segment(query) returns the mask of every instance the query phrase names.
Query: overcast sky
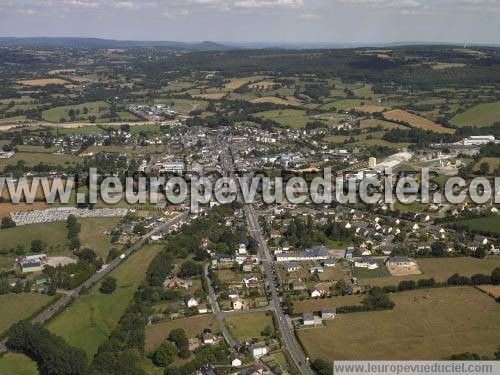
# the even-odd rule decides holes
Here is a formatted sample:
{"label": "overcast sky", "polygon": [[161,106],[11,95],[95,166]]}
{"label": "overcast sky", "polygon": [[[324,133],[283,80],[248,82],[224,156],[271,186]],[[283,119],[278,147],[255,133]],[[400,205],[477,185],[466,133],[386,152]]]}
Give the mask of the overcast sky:
{"label": "overcast sky", "polygon": [[396,42],[407,41],[500,43],[500,0],[125,0],[121,1],[101,0],[0,0],[0,36],[70,36],[141,40],[273,42],[324,42],[357,43]]}

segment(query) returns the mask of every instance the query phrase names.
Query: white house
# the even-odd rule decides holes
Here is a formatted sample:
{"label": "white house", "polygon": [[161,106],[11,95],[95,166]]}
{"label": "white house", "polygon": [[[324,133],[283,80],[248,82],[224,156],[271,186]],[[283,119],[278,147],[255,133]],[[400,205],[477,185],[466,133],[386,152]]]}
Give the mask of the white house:
{"label": "white house", "polygon": [[251,355],[255,358],[258,359],[268,353],[268,349],[263,341],[250,346],[249,350]]}
{"label": "white house", "polygon": [[320,290],[314,288],[314,289],[311,290],[310,295],[313,298],[318,298],[322,296],[322,294]]}
{"label": "white house", "polygon": [[242,243],[242,244],[239,245],[238,249],[238,253],[239,255],[243,255],[247,254],[247,250],[246,245]]}
{"label": "white house", "polygon": [[376,260],[368,258],[364,258],[364,257],[358,260],[355,260],[354,265],[354,267],[362,268],[366,268],[372,270],[377,269],[379,266]]}
{"label": "white house", "polygon": [[197,307],[198,305],[198,303],[196,299],[192,297],[187,300],[186,305],[188,308],[193,307]]}
{"label": "white house", "polygon": [[208,308],[206,304],[199,304],[198,307],[198,313],[200,314],[204,314],[208,313]]}
{"label": "white house", "polygon": [[231,357],[230,355],[231,361],[231,366],[234,367],[240,367],[242,364],[242,362],[238,355],[235,353],[231,353]]}
{"label": "white house", "polygon": [[202,338],[203,344],[208,345],[212,345],[215,343],[215,339],[213,333],[208,331],[203,333]]}
{"label": "white house", "polygon": [[321,317],[323,320],[327,320],[334,319],[336,316],[336,309],[323,308],[322,310],[321,308]]}

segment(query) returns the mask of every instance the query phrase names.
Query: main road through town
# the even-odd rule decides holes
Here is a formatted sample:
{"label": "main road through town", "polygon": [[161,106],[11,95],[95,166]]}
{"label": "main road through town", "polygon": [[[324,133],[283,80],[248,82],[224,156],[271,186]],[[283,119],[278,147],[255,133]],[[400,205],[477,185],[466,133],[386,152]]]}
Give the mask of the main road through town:
{"label": "main road through town", "polygon": [[[251,204],[244,204],[244,212],[246,217],[250,232],[259,245],[259,253],[269,286],[271,300],[271,304],[274,308],[276,315],[279,330],[280,330],[283,342],[300,373],[306,375],[314,375],[305,356],[294,334],[293,328],[289,327],[284,311],[283,311],[275,282],[275,272],[272,267],[274,263],[270,251],[262,233],[262,231]],[[231,151],[227,154],[225,153],[221,154],[221,163],[226,173],[232,176],[235,169],[234,160],[234,156]]]}

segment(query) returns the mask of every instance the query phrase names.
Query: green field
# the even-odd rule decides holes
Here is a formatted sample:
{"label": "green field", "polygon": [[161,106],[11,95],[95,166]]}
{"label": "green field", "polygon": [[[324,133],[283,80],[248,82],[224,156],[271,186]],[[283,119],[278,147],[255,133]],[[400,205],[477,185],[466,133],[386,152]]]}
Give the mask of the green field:
{"label": "green field", "polygon": [[41,163],[44,163],[55,167],[59,166],[64,167],[68,165],[72,165],[79,162],[84,161],[76,156],[70,155],[52,154],[44,152],[40,153],[34,152],[19,152],[15,154],[15,155],[8,159],[4,159],[0,160],[0,169],[4,169],[6,165],[16,165],[19,161],[24,160],[26,167],[32,167]]}
{"label": "green field", "polygon": [[339,360],[433,360],[444,359],[454,354],[471,352],[492,357],[499,345],[500,319],[500,306],[494,299],[471,287],[453,287],[414,291],[392,294],[391,298],[397,306],[392,310],[386,311],[343,314],[337,319],[327,322],[325,326],[297,330],[298,337],[307,353],[312,359],[321,358],[328,361]]}
{"label": "green field", "polygon": [[146,336],[145,341],[145,347],[146,351],[150,351],[165,341],[171,331],[178,328],[184,329],[188,338],[190,338],[201,335],[205,329],[209,329],[215,333],[219,331],[219,329],[217,321],[214,314],[205,314],[186,318],[173,320],[146,326],[145,332]]}
{"label": "green field", "polygon": [[467,226],[471,230],[485,231],[493,233],[500,233],[500,217],[495,215],[481,218],[460,221],[457,222],[458,224]]}
{"label": "green field", "polygon": [[0,230],[0,249],[14,249],[19,245],[23,245],[26,252],[29,252],[32,240],[40,239],[46,243],[48,254],[60,254],[67,251],[66,240],[67,234],[67,230],[64,222],[53,222],[55,223],[35,224],[5,229]]}
{"label": "green field", "polygon": [[120,319],[138,287],[143,280],[148,266],[157,253],[161,250],[162,245],[146,245],[135,253],[120,266],[109,274],[117,280],[117,288],[110,296],[99,292],[99,284],[95,285],[88,293],[79,297],[74,303],[48,323],[48,329],[54,333],[62,337],[71,345],[84,349],[90,358],[94,356],[98,348],[107,338]]}
{"label": "green field", "polygon": [[22,354],[12,353],[7,353],[0,357],[0,374],[5,375],[38,375],[39,373],[36,363],[26,356]]}
{"label": "green field", "polygon": [[285,109],[281,110],[273,110],[261,112],[255,114],[265,119],[269,119],[277,122],[285,126],[289,126],[293,129],[303,128],[310,120],[305,111],[301,110],[293,109]]}
{"label": "green field", "polygon": [[[109,104],[103,101],[99,101],[95,102],[89,102],[81,104],[56,107],[50,109],[42,112],[42,116],[43,120],[50,122],[56,123],[60,123],[62,118],[66,120],[63,122],[70,122],[69,111],[71,109],[80,111],[80,114],[75,116],[75,121],[82,121],[87,122],[89,116],[95,116],[99,119],[107,112],[110,106]],[[83,113],[85,107],[89,110],[87,114]]]}
{"label": "green field", "polygon": [[208,102],[203,100],[188,99],[166,98],[159,98],[154,100],[154,104],[166,104],[171,106],[171,109],[185,115],[189,114],[189,112],[196,110],[204,110],[208,107]]}
{"label": "green field", "polygon": [[111,231],[116,226],[117,226],[120,220],[119,218],[91,218],[87,219],[80,219],[78,220],[81,225],[80,240],[81,244],[81,248],[89,248],[95,251],[98,257],[101,257],[105,262],[109,250],[114,247],[121,248],[121,245],[115,245],[111,243],[111,236],[105,234],[104,231]]}
{"label": "green field", "polygon": [[353,267],[353,276],[359,278],[357,279],[383,277],[390,276],[390,274],[385,265],[381,265],[376,269],[372,270],[366,269],[368,268]]}
{"label": "green field", "polygon": [[263,337],[261,333],[267,325],[273,327],[273,320],[271,315],[268,315],[264,312],[254,312],[256,313],[235,314],[231,314],[226,317],[225,322],[226,325],[236,340],[243,342],[244,340],[253,338],[262,339]]}
{"label": "green field", "polygon": [[9,329],[11,325],[21,320],[26,319],[35,314],[45,306],[51,303],[56,297],[51,297],[43,294],[35,293],[21,293],[19,294],[14,294],[0,295],[0,336]]}
{"label": "green field", "polygon": [[364,299],[364,295],[348,295],[344,296],[340,296],[328,298],[307,299],[301,300],[297,300],[293,302],[293,314],[301,314],[305,312],[315,312],[319,311],[324,308],[336,308],[344,306],[360,305],[362,300]]}
{"label": "green field", "polygon": [[499,102],[489,103],[480,104],[468,109],[464,112],[457,115],[450,120],[452,124],[460,127],[465,126],[472,126],[481,127],[490,126],[497,122],[500,122],[500,100]]}

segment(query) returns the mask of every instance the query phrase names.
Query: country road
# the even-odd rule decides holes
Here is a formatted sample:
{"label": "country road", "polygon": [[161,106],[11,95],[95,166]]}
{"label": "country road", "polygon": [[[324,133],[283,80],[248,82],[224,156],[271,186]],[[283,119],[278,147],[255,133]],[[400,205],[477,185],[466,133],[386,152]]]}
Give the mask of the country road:
{"label": "country road", "polygon": [[209,298],[212,308],[213,312],[216,317],[221,331],[227,343],[234,349],[238,348],[238,342],[234,339],[225,325],[224,322],[225,313],[221,311],[213,287],[211,280],[209,276],[209,264],[206,264],[204,270],[204,276],[207,282]]}

